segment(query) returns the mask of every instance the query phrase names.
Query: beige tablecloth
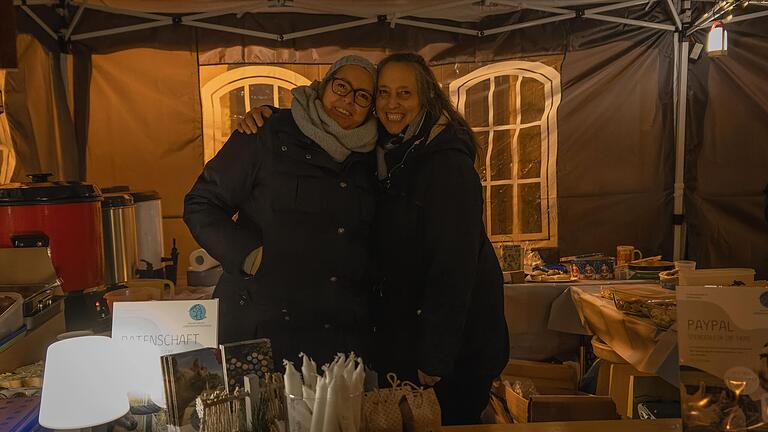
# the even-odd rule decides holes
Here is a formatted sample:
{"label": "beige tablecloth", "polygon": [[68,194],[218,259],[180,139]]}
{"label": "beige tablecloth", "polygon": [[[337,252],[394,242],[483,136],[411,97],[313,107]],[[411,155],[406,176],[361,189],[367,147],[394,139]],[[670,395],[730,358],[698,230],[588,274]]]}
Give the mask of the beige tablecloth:
{"label": "beige tablecloth", "polygon": [[674,385],[678,385],[677,334],[675,327],[665,331],[658,329],[650,320],[624,314],[616,309],[613,301],[600,297],[600,286],[571,286],[553,302],[549,317],[549,329],[562,332],[589,335],[596,335],[629,363],[642,372],[652,373],[660,376]]}

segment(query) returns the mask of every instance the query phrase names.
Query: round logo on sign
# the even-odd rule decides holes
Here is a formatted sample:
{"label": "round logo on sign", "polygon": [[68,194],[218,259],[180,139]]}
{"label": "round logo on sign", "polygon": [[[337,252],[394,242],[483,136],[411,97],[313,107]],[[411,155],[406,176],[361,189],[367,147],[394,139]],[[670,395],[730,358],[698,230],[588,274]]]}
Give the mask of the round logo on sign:
{"label": "round logo on sign", "polygon": [[190,308],[189,312],[190,318],[196,321],[199,321],[205,319],[206,315],[206,311],[205,307],[201,304],[195,304]]}

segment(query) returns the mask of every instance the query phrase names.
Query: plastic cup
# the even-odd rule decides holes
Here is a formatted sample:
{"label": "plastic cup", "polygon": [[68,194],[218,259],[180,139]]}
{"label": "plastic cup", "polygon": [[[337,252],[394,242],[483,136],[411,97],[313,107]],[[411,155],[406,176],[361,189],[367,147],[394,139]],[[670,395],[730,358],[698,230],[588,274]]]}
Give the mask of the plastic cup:
{"label": "plastic cup", "polygon": [[681,271],[688,270],[695,270],[696,268],[696,261],[682,260],[678,261],[675,261],[675,268]]}

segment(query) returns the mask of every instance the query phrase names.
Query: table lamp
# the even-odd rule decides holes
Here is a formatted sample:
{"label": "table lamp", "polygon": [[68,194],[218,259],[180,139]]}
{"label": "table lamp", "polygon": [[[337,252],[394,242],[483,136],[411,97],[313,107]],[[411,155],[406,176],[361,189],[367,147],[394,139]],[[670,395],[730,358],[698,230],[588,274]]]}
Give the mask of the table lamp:
{"label": "table lamp", "polygon": [[121,359],[110,338],[101,336],[83,336],[57,342],[48,347],[44,374],[39,421],[41,426],[51,429],[65,430],[91,428],[106,424],[123,416],[129,411],[129,403],[127,395],[127,380],[132,377],[120,370],[126,359]]}

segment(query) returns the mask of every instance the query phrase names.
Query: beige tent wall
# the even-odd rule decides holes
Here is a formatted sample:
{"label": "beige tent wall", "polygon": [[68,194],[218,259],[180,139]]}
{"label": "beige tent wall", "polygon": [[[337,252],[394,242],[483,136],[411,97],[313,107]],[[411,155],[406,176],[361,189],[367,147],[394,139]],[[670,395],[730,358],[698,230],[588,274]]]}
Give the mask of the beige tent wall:
{"label": "beige tent wall", "polygon": [[90,88],[90,109],[87,157],[87,180],[100,186],[127,185],[133,190],[157,190],[162,198],[166,252],[170,251],[172,238],[176,238],[180,252],[179,277],[184,278],[189,252],[197,247],[182,220],[183,198],[203,167],[203,150],[197,62],[195,51],[168,51],[149,49],[132,49],[105,55],[92,56],[93,71]]}
{"label": "beige tent wall", "polygon": [[6,72],[4,98],[7,111],[7,121],[10,127],[12,144],[16,157],[16,166],[12,176],[13,181],[25,180],[27,173],[53,172],[53,178],[58,180],[75,179],[79,176],[79,165],[71,116],[64,96],[64,87],[56,55],[49,52],[33,37],[27,34],[20,34],[17,38],[17,48],[20,68]]}

